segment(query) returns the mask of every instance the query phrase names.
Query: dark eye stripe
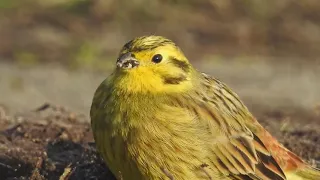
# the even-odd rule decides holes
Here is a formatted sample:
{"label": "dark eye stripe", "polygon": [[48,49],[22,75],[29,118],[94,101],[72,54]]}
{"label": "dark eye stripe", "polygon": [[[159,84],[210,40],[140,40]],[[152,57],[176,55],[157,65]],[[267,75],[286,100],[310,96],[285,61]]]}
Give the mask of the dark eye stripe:
{"label": "dark eye stripe", "polygon": [[173,57],[169,57],[169,58],[172,64],[173,63],[176,67],[180,68],[185,72],[189,72],[190,70],[190,65],[184,61],[183,60],[179,60]]}
{"label": "dark eye stripe", "polygon": [[177,77],[163,77],[163,80],[164,84],[175,84],[175,85],[179,84],[184,81],[187,80],[187,77],[183,75],[181,75]]}

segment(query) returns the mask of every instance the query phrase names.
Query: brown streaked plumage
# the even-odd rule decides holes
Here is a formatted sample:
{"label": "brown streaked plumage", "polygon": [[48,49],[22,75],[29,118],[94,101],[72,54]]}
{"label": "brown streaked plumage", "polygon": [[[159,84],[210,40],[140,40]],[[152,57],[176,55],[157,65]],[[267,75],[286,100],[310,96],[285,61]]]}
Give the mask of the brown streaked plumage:
{"label": "brown streaked plumage", "polygon": [[[220,81],[194,69],[182,52],[173,42],[160,36],[145,36],[136,38],[125,45],[119,54],[118,66],[114,71],[98,88],[94,96],[90,113],[94,137],[99,151],[110,169],[116,176],[125,179],[164,179],[187,180],[193,179],[256,180],[260,179],[273,180],[297,180],[304,179],[315,180],[320,178],[320,171],[313,168],[283,146],[262,127],[234,92]],[[160,61],[152,61],[156,55],[161,55]]]}

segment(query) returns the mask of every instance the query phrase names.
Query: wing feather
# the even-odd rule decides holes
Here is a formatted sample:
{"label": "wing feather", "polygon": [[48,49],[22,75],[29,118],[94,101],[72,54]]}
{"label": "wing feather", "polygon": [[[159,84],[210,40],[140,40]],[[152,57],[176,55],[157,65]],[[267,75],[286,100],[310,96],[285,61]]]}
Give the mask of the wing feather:
{"label": "wing feather", "polygon": [[193,111],[199,111],[195,114],[202,120],[211,121],[207,123],[211,125],[213,121],[213,125],[209,128],[215,137],[215,143],[212,144],[212,164],[223,174],[233,179],[258,179],[281,180],[286,179],[283,171],[277,162],[264,144],[254,132],[247,127],[247,123],[256,123],[256,121],[247,109],[239,99],[237,95],[231,91],[228,87],[219,81],[204,74],[203,88],[204,87],[204,92],[196,92],[201,94],[202,99],[195,103],[197,107],[193,107]]}

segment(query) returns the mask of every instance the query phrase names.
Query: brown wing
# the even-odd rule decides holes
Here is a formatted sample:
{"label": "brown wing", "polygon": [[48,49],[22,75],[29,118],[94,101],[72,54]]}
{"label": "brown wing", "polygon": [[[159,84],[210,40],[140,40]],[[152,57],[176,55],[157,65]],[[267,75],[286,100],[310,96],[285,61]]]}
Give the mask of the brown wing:
{"label": "brown wing", "polygon": [[284,171],[294,171],[307,165],[304,161],[292,152],[287,149],[282,145],[264,129],[259,125],[256,126],[260,126],[260,130],[256,132],[257,136],[257,138],[261,139],[264,143],[266,148],[272,153],[272,155],[277,162]]}
{"label": "brown wing", "polygon": [[[283,171],[268,149],[257,135],[253,133],[259,126],[255,127],[253,124],[259,125],[248,110],[239,99],[237,95],[230,90],[226,85],[217,80],[204,75],[202,85],[206,91],[203,92],[197,91],[203,99],[197,102],[198,109],[194,108],[200,118],[207,120],[214,135],[219,135],[215,137],[215,142],[212,148],[212,162],[217,169],[223,174],[230,177],[232,179],[262,179],[279,180],[286,179]],[[249,130],[247,124],[252,124]]]}
{"label": "brown wing", "polygon": [[217,169],[223,174],[227,176],[240,178],[247,179],[260,179],[281,180],[286,179],[284,174],[282,170],[276,161],[271,155],[261,141],[256,136],[252,137],[244,135],[238,135],[240,136],[224,137],[220,137],[219,143],[216,143],[212,148],[212,162]]}

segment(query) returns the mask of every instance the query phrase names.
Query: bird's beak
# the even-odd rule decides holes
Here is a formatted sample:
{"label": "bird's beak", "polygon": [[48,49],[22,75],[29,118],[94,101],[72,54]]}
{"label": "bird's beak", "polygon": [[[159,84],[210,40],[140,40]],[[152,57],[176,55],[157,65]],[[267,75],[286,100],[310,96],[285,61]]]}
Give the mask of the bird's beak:
{"label": "bird's beak", "polygon": [[124,54],[119,57],[116,64],[118,68],[129,69],[135,68],[135,67],[139,66],[139,61],[133,57],[135,56],[131,55],[133,54],[129,52]]}

